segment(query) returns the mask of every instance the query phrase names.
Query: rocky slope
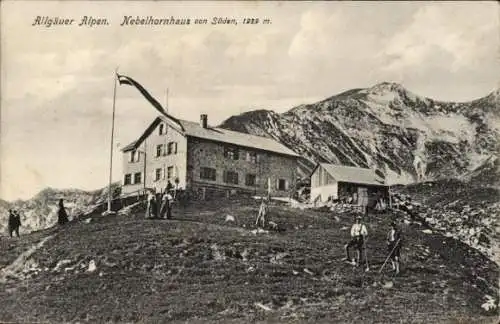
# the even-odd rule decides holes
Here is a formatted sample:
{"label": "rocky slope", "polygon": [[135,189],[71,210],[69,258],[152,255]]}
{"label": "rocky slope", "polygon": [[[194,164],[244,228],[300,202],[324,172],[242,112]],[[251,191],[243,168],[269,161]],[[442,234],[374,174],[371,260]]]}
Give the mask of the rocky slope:
{"label": "rocky slope", "polygon": [[[21,234],[47,228],[57,223],[57,218],[58,202],[60,198],[64,199],[66,209],[70,220],[74,219],[80,215],[90,211],[97,206],[105,202],[108,196],[108,187],[93,191],[87,191],[75,189],[60,189],[46,188],[30,199],[26,200],[20,200],[9,202],[2,200],[0,202],[0,235],[7,235],[8,215],[8,209],[14,209],[20,211],[22,225],[20,229]],[[119,189],[119,185],[117,183],[112,186],[115,191]]]}
{"label": "rocky slope", "polygon": [[500,242],[500,225],[499,221],[500,211],[500,203],[498,202],[499,190],[492,188],[477,187],[472,188],[466,183],[456,180],[441,180],[434,182],[425,182],[395,189],[396,193],[393,200],[395,208],[400,208],[407,214],[420,221],[434,231],[439,232],[448,237],[452,237],[476,249],[500,265],[500,256],[497,243]]}
{"label": "rocky slope", "polygon": [[399,84],[385,82],[366,89],[353,89],[313,104],[301,105],[281,114],[266,110],[251,111],[228,119],[222,123],[220,127],[274,138],[296,151],[304,157],[300,164],[303,174],[307,174],[315,162],[326,162],[356,166],[378,168],[386,171],[388,183],[408,183],[420,181],[462,176],[481,165],[489,158],[497,153],[499,148],[500,120],[499,106],[500,100],[500,91],[496,91],[481,99],[460,103],[442,102],[419,96],[412,93]]}

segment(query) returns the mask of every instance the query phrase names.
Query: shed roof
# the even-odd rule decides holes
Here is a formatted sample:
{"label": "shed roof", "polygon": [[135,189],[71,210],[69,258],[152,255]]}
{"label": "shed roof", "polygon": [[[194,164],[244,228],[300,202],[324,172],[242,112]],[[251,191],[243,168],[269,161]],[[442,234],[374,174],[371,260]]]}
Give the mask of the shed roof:
{"label": "shed roof", "polygon": [[319,167],[323,168],[327,172],[336,180],[340,182],[344,182],[360,184],[372,185],[381,186],[385,186],[384,180],[379,177],[372,169],[356,167],[323,163],[320,163],[315,169],[315,170]]}

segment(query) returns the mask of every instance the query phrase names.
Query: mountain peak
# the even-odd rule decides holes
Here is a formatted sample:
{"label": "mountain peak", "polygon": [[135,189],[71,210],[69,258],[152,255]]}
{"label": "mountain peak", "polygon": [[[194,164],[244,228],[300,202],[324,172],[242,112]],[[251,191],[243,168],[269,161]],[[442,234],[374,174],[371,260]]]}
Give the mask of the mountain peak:
{"label": "mountain peak", "polygon": [[375,85],[370,88],[369,89],[369,90],[374,91],[406,91],[406,90],[401,84],[394,82],[389,82],[385,81]]}

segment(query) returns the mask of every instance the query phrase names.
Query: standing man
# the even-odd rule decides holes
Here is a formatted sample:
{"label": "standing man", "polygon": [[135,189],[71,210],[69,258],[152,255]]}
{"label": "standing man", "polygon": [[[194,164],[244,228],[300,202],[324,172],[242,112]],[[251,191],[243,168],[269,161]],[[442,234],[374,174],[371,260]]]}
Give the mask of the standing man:
{"label": "standing man", "polygon": [[148,190],[147,200],[146,217],[147,218],[155,218],[157,213],[157,205],[155,197],[156,196],[153,190]]}
{"label": "standing man", "polygon": [[171,210],[173,199],[172,195],[168,192],[170,191],[166,191],[163,196],[160,210],[160,216],[158,217],[162,218],[171,219]]}
{"label": "standing man", "polygon": [[[362,216],[356,216],[355,224],[352,225],[350,233],[351,239],[349,243],[345,245],[346,256],[345,260],[349,261],[350,260],[353,265],[358,265],[361,260],[365,242],[367,234],[367,229],[365,225],[361,223]],[[349,251],[350,247],[355,247],[357,252],[357,259],[353,258],[351,259]]]}
{"label": "standing man", "polygon": [[267,197],[261,199],[261,204],[259,210],[256,221],[256,226],[263,228],[265,227],[266,218],[268,210],[268,202],[269,198]]}
{"label": "standing man", "polygon": [[169,179],[166,187],[166,192],[170,192],[174,187],[170,180]]}
{"label": "standing man", "polygon": [[400,271],[400,262],[401,236],[401,232],[398,228],[396,222],[391,222],[391,228],[388,233],[387,239],[389,256],[391,260],[393,272],[395,270],[398,275]]}

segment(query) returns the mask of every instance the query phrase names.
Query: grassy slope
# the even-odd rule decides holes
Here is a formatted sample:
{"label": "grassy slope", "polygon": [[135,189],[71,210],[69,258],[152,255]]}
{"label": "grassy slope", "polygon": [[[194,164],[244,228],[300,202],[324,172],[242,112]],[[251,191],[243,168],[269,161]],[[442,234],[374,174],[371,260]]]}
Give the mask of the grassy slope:
{"label": "grassy slope", "polygon": [[[350,215],[339,215],[341,220],[335,221],[330,213],[306,211],[275,205],[271,209],[271,218],[285,231],[254,235],[250,230],[258,205],[250,200],[231,203],[218,201],[174,209],[176,221],[142,220],[142,213],[130,216],[95,217],[89,224],[73,223],[66,228],[33,233],[15,242],[2,242],[1,267],[12,262],[18,254],[50,232],[56,236],[31,256],[42,270],[21,281],[13,278],[0,285],[1,321],[73,321],[156,322],[169,320],[230,321],[240,322],[273,321],[288,322],[298,320],[333,322],[478,323],[492,322],[496,319],[481,308],[486,293],[495,296],[499,267],[463,244],[440,236],[424,234],[420,228],[410,225],[405,229],[407,242],[403,251],[406,262],[401,275],[393,279],[387,270],[382,278],[376,271],[384,261],[385,238],[389,217],[374,218],[369,224],[369,255],[372,271],[366,273],[341,261],[343,245],[348,238],[348,231],[341,229],[351,223]],[[66,266],[68,270],[52,271],[62,259],[71,260]],[[90,260],[96,260],[96,272],[86,272]],[[224,223],[228,213],[236,218],[236,222]],[[273,310],[267,312],[254,304],[260,302]],[[380,284],[391,280],[394,288],[383,288]]]}

